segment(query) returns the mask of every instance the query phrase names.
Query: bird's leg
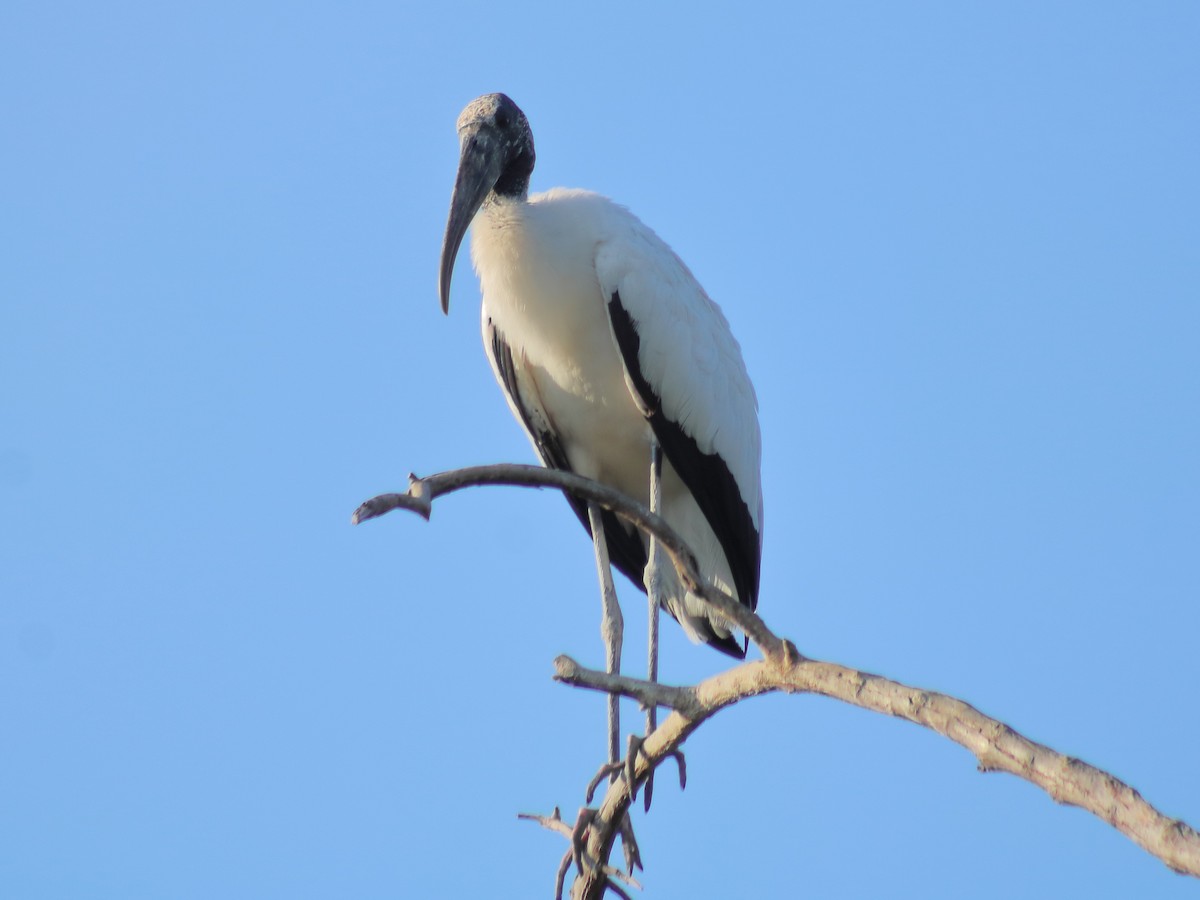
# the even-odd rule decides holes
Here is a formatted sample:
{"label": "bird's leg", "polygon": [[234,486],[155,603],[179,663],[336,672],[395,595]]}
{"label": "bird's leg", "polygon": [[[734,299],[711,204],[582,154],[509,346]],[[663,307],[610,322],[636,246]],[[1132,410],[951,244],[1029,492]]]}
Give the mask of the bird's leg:
{"label": "bird's leg", "polygon": [[[662,551],[659,541],[651,534],[644,577],[649,609],[648,632],[648,681],[656,683],[658,670],[658,645],[660,605],[662,594]],[[649,490],[649,505],[651,512],[661,515],[662,497],[662,449],[656,440],[651,443]],[[657,707],[651,703],[646,709],[646,737],[656,729]],[[649,812],[653,790],[653,769],[647,776],[644,791],[644,809]]]}
{"label": "bird's leg", "polygon": [[[606,649],[606,669],[609,674],[619,674],[623,636],[623,618],[617,599],[611,568],[600,508],[594,504],[588,504],[589,522],[593,537],[597,567],[602,597],[602,612],[601,633]],[[610,780],[614,780],[620,769],[618,764],[620,749],[619,732],[619,697],[616,693],[608,695],[608,765],[614,767]]]}

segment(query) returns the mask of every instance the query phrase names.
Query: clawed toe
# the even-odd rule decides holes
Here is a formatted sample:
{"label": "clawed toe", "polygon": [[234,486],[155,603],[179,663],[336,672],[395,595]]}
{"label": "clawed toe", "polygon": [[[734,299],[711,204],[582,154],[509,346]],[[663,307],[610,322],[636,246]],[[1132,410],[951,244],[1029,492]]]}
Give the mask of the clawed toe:
{"label": "clawed toe", "polygon": [[[626,757],[622,760],[603,764],[588,784],[585,802],[591,803],[599,786],[607,779],[612,779],[614,775],[621,774],[630,790],[631,800],[636,800],[639,786],[636,776],[638,756],[646,758],[648,769],[645,779],[647,797],[652,789],[654,769],[649,766],[650,761],[644,750],[645,738],[631,734],[628,739]],[[686,788],[686,762],[683,752],[677,748],[668,753],[677,763],[681,791]],[[650,803],[647,798],[646,807],[648,811]]]}

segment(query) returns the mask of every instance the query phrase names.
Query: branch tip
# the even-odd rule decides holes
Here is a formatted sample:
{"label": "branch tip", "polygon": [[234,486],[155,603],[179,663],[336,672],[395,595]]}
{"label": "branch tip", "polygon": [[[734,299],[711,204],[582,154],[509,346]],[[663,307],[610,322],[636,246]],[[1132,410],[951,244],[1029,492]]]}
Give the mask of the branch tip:
{"label": "branch tip", "polygon": [[784,665],[788,668],[793,668],[805,661],[805,658],[791,640],[785,639],[782,642],[782,660]]}
{"label": "branch tip", "polygon": [[377,518],[396,509],[402,508],[416,513],[428,522],[432,509],[431,502],[426,498],[397,493],[388,493],[376,496],[366,501],[358,507],[352,515],[351,520],[352,524],[357,525],[370,519]]}
{"label": "branch tip", "polygon": [[554,680],[559,681],[565,681],[577,677],[581,668],[577,662],[567,655],[563,654],[555,658],[553,662],[555,669]]}

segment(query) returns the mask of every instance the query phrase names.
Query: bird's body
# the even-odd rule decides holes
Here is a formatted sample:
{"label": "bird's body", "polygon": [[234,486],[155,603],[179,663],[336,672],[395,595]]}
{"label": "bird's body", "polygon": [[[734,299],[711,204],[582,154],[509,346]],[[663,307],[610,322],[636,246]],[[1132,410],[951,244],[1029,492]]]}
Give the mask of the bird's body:
{"label": "bird's body", "polygon": [[[483,340],[496,375],[544,463],[592,478],[644,502],[651,500],[651,472],[661,469],[659,511],[695,551],[702,575],[752,609],[757,601],[762,522],[759,427],[754,392],[738,346],[722,313],[671,248],[629,211],[594,192],[557,189],[532,196],[527,192],[535,158],[532,134],[524,114],[507,96],[491,93],[471,102],[459,117],[460,162],[443,246],[439,285],[443,309],[447,311],[454,260],[469,225],[472,229],[472,259],[481,283]],[[641,587],[646,568],[653,570],[659,602],[682,624],[690,636],[739,657],[745,653],[726,622],[682,588],[674,572],[647,565],[649,547],[640,535],[612,515],[572,499],[576,514],[597,540],[598,560],[607,558]],[[602,523],[603,536],[595,533],[591,523]]]}
{"label": "bird's body", "polygon": [[[484,203],[473,221],[471,255],[482,285],[484,342],[497,377],[545,464],[567,469],[609,485],[645,503],[648,497],[650,448],[658,438],[643,404],[657,406],[694,446],[697,460],[706,455],[724,460],[754,534],[744,536],[754,552],[753,569],[738,585],[719,537],[674,464],[677,457],[668,450],[663,468],[661,513],[695,550],[703,576],[752,607],[757,589],[757,543],[762,524],[758,475],[759,441],[754,394],[738,348],[721,313],[672,250],[628,210],[599,195],[585,191],[556,189],[524,199],[496,197]],[[725,623],[708,616],[699,601],[683,592],[673,572],[665,572],[662,603],[693,638],[735,653],[740,650]],[[614,293],[636,322],[640,350],[636,367],[658,390],[649,398],[632,383],[610,320]],[[614,562],[639,585],[646,560],[644,540],[610,518],[605,529]],[[586,524],[586,508],[577,503],[576,511]],[[657,347],[650,335],[664,336]]]}
{"label": "bird's body", "polygon": [[573,214],[579,207],[596,208],[600,197],[557,191],[522,202],[497,201],[486,205],[474,219],[471,253],[483,293],[482,318],[486,348],[494,360],[491,328],[511,350],[531,391],[524,401],[548,419],[574,472],[614,486],[631,497],[646,498],[651,430],[626,387],[618,351],[610,335],[605,306],[594,278],[584,280],[577,273],[594,271],[594,248],[588,234],[595,221]]}

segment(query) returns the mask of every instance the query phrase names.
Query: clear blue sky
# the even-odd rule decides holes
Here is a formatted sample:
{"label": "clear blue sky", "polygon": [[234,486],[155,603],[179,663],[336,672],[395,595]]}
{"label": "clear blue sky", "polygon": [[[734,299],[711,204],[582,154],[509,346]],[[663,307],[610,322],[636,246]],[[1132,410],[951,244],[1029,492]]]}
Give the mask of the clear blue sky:
{"label": "clear blue sky", "polygon": [[[589,542],[558,496],[489,490],[443,500],[430,524],[398,516],[352,529],[348,515],[364,497],[403,486],[407,472],[534,457],[491,377],[479,342],[477,281],[460,263],[448,320],[437,309],[437,255],[456,164],[455,116],[478,93],[505,90],[529,113],[540,153],[533,187],[592,187],[630,206],[677,249],[732,320],[760,394],[767,520],[761,613],[805,652],[960,696],[1032,737],[1112,771],[1164,810],[1200,825],[1200,116],[1200,8],[1193,3],[795,4],[712,13],[638,5],[9,3],[0,10],[0,866],[2,898],[549,896],[562,841],[514,818],[518,811],[574,810],[603,749],[603,701],[550,683],[554,655],[602,661]],[[690,784],[682,795],[664,779],[650,817],[639,817],[648,896],[1193,897],[1197,891],[1102,823],[1007,775],[979,775],[968,753],[916,727],[817,699],[774,697],[724,713],[688,743]],[[667,628],[663,679],[694,681],[724,664]],[[627,589],[630,665],[642,660],[641,596]]]}

